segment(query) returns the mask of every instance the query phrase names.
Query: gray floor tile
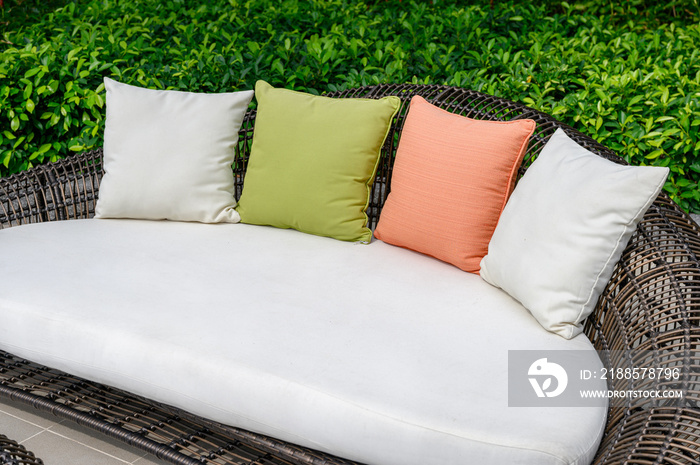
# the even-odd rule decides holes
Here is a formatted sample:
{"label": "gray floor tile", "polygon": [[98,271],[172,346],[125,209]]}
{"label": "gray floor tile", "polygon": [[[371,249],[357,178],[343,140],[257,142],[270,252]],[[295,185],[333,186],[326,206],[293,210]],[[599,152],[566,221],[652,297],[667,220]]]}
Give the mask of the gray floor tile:
{"label": "gray floor tile", "polygon": [[17,402],[9,401],[5,399],[0,399],[0,412],[6,413],[23,419],[40,427],[47,428],[61,422],[61,419],[51,414],[52,413],[43,412],[32,407],[21,404]]}
{"label": "gray floor tile", "polygon": [[48,431],[45,431],[22,443],[24,446],[44,461],[46,465],[124,465],[130,463],[106,454],[75,441]]}
{"label": "gray floor tile", "polygon": [[28,422],[16,416],[1,412],[0,413],[0,433],[17,442],[20,443],[40,433],[46,429]]}

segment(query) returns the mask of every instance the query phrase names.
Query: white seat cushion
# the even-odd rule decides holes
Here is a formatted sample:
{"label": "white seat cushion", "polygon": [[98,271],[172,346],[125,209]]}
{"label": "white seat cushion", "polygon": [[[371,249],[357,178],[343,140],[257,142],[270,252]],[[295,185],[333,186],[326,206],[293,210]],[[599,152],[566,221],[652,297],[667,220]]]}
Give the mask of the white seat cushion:
{"label": "white seat cushion", "polygon": [[519,408],[507,406],[508,349],[593,350],[584,336],[567,340],[544,330],[522,305],[476,276],[429,257],[377,241],[367,245],[348,243],[287,230],[240,224],[202,224],[115,219],[111,220],[76,220],[16,227],[0,231],[0,277],[0,348],[23,357],[164,402],[212,419],[371,464],[589,464],[600,441],[606,418],[606,408]]}

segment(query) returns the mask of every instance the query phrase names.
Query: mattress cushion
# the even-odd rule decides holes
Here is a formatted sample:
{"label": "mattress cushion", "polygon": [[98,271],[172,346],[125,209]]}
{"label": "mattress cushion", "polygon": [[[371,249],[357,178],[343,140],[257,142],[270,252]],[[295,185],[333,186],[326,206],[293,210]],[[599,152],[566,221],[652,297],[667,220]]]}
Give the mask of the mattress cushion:
{"label": "mattress cushion", "polygon": [[594,350],[584,335],[567,340],[544,330],[522,305],[474,275],[432,258],[378,241],[366,245],[349,243],[288,230],[241,224],[202,224],[159,221],[91,219],[26,225],[0,231],[0,277],[0,350],[163,402],[211,419],[370,464],[586,464],[593,459],[607,418],[605,407],[516,408],[508,406],[508,349]]}

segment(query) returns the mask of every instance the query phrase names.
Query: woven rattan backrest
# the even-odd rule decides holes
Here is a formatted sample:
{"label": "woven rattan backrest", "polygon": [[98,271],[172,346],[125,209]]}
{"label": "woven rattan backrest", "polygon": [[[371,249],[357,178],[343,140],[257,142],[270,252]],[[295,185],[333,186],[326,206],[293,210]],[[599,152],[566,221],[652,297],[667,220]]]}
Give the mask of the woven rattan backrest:
{"label": "woven rattan backrest", "polygon": [[[92,217],[103,171],[101,149],[69,157],[56,163],[40,166],[27,172],[3,179],[0,185],[0,228],[33,222]],[[384,202],[389,191],[393,162],[411,97],[419,94],[436,105],[454,113],[478,119],[505,120],[528,118],[534,119],[538,124],[529,146],[521,174],[541,149],[547,139],[561,124],[551,117],[519,104],[470,90],[445,86],[415,85],[377,85],[326,94],[331,97],[379,98],[390,94],[402,98],[402,108],[394,120],[382,153],[367,212],[371,229],[376,226]],[[247,112],[242,126],[234,164],[236,200],[240,197],[252,143],[256,111],[252,109]],[[583,146],[612,159],[621,162],[612,152],[581,133],[565,127],[570,136]]]}
{"label": "woven rattan backrest", "polygon": [[0,229],[24,224],[58,220],[90,218],[94,216],[94,209],[97,198],[99,183],[104,173],[102,165],[102,149],[73,155],[57,162],[39,166],[24,172],[0,179]]}

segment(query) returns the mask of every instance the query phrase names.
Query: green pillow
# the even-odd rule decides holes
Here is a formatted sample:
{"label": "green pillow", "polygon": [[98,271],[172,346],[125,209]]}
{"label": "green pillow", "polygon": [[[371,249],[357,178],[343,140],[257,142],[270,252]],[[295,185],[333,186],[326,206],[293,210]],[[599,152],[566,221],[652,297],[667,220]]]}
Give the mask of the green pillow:
{"label": "green pillow", "polygon": [[336,99],[276,88],[263,81],[257,81],[255,91],[258,106],[250,158],[237,210],[243,223],[275,226],[281,228],[293,228],[307,233],[351,241],[371,241],[371,232],[367,225],[366,209],[382,146],[390,128],[390,124],[401,103],[399,97],[386,97],[379,99]]}

